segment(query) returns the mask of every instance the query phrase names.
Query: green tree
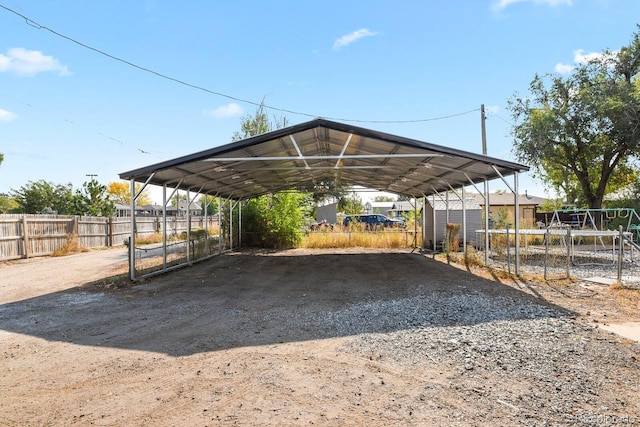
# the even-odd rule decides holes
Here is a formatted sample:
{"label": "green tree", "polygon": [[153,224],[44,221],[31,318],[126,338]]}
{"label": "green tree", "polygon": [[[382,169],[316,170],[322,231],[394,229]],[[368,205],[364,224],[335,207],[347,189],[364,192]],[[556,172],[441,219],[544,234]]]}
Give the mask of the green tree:
{"label": "green tree", "polygon": [[[263,195],[242,203],[242,217],[243,243],[249,246],[275,248],[292,247],[298,244],[302,236],[302,231],[309,208],[311,198],[308,193],[293,191],[286,191],[273,194]],[[243,117],[241,121],[241,130],[233,135],[233,141],[241,140],[284,127],[288,124],[286,119],[276,119],[270,121],[265,111],[264,103],[261,103],[254,115]]]}
{"label": "green tree", "polygon": [[88,182],[83,183],[82,189],[75,191],[72,202],[72,208],[69,213],[76,215],[85,215],[92,216],[107,217],[115,215],[115,204],[107,192],[107,186],[100,184],[96,179],[92,179]]}
{"label": "green tree", "polygon": [[337,208],[339,211],[344,213],[348,215],[351,214],[360,214],[363,212],[364,208],[361,197],[355,192],[352,192],[351,194],[342,198],[339,202]]}
{"label": "green tree", "polygon": [[211,196],[207,195],[203,195],[200,199],[200,203],[203,213],[206,211],[207,215],[212,216],[217,214],[219,210],[219,204],[218,197]]}
{"label": "green tree", "polygon": [[19,205],[14,198],[4,193],[0,193],[0,214],[13,213],[19,212]]}
{"label": "green tree", "polygon": [[309,201],[309,194],[293,191],[260,196],[249,200],[242,205],[243,231],[243,241],[247,246],[270,248],[287,248],[294,247],[301,241],[303,234],[303,227],[306,217],[304,206]]}
{"label": "green tree", "polygon": [[514,153],[518,160],[533,165],[537,177],[547,181],[556,189],[564,192],[569,197],[578,192],[576,198],[589,208],[601,208],[604,195],[627,185],[635,180],[637,172],[632,165],[640,153],[640,83],[637,78],[640,67],[640,33],[635,33],[630,44],[617,52],[606,50],[597,58],[577,67],[568,77],[547,76],[550,80],[548,87],[543,77],[536,75],[530,86],[530,94],[524,97],[514,96],[509,102],[509,108],[516,123],[511,131],[514,138]]}
{"label": "green tree", "polygon": [[31,181],[16,190],[10,189],[10,196],[18,203],[20,212],[30,214],[45,213],[67,215],[72,208],[73,193],[71,184],[61,185],[56,184],[42,180],[34,182]]}
{"label": "green tree", "polygon": [[0,153],[0,163],[1,165],[4,159],[4,157],[2,153]]}
{"label": "green tree", "polygon": [[322,181],[316,181],[300,188],[300,190],[311,194],[315,204],[319,204],[331,200],[339,200],[347,195],[348,195],[350,185],[340,180],[324,180]]}
{"label": "green tree", "polygon": [[272,120],[270,120],[267,114],[263,99],[256,111],[253,115],[245,115],[241,120],[241,130],[234,133],[232,137],[232,141],[238,141],[285,127],[288,125],[288,119],[274,116]]}
{"label": "green tree", "polygon": [[177,192],[176,193],[170,200],[170,205],[174,207],[178,207],[180,201],[181,202],[187,202],[187,195],[186,193],[180,194]]}

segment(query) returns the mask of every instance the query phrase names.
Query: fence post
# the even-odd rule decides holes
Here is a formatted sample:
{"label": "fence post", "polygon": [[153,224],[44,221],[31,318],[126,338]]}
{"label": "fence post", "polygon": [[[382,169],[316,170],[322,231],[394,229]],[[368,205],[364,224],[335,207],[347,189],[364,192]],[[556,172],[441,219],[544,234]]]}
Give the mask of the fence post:
{"label": "fence post", "polygon": [[113,227],[113,218],[111,215],[108,219],[107,226],[107,243],[108,247],[113,247],[114,238]]}
{"label": "fence post", "polygon": [[24,258],[28,258],[29,256],[29,248],[28,229],[27,216],[25,213],[23,216],[23,220],[22,224],[23,228],[23,247],[24,255],[23,253]]}

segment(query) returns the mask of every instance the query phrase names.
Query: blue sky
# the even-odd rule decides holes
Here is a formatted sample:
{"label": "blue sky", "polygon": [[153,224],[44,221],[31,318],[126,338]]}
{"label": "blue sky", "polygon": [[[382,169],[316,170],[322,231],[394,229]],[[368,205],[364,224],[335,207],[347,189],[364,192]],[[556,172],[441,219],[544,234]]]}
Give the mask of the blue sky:
{"label": "blue sky", "polygon": [[[566,73],[587,55],[627,45],[640,22],[640,0],[580,0],[322,1],[194,1],[128,0],[90,1],[0,0],[0,152],[5,156],[0,168],[0,194],[40,179],[79,187],[93,175],[102,183],[117,181],[119,173],[230,142],[244,115],[253,113],[258,102],[290,112],[270,110],[270,116],[286,117],[291,125],[320,116],[369,128],[477,153],[481,152],[480,104],[486,105],[488,155],[514,161],[507,100],[516,92],[524,96],[535,74]],[[539,196],[552,195],[527,174],[520,179],[520,190]],[[129,65],[82,46],[78,42],[138,66]],[[499,182],[493,182],[491,189],[506,188]],[[173,81],[137,67],[167,76]]]}

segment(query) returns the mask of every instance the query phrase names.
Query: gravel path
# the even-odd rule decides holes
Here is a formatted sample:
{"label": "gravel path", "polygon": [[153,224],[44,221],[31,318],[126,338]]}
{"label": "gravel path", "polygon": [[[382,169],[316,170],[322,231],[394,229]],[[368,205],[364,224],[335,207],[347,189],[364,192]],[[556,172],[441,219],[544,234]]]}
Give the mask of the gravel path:
{"label": "gravel path", "polygon": [[[604,287],[570,283],[503,282],[478,275],[416,253],[355,250],[336,251],[296,250],[267,253],[231,253],[121,289],[94,284],[75,288],[52,272],[41,271],[38,261],[1,266],[0,359],[7,372],[0,379],[0,424],[7,425],[331,425],[566,426],[640,425],[640,344],[599,329],[597,325],[608,318],[640,320],[638,301]],[[84,269],[46,261],[43,266],[62,269],[59,276]],[[64,260],[99,263],[87,253]],[[32,272],[8,273],[20,264],[31,265]],[[49,280],[61,289],[44,293]],[[13,277],[10,287],[1,277]],[[32,295],[25,294],[37,282]],[[28,281],[20,284],[19,273]],[[120,266],[117,252],[113,261]]]}

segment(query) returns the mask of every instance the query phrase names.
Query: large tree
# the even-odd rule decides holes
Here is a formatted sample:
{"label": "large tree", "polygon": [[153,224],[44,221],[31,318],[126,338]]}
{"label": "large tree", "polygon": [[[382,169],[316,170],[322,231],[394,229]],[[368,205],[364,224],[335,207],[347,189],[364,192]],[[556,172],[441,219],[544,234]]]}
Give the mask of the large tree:
{"label": "large tree", "polygon": [[73,194],[71,184],[61,185],[56,184],[42,180],[34,182],[31,181],[16,190],[10,189],[10,196],[19,204],[19,209],[22,213],[33,214],[65,214],[69,213],[72,207]]}
{"label": "large tree", "polygon": [[106,190],[107,186],[100,184],[96,179],[92,179],[88,182],[83,183],[82,189],[75,191],[72,203],[72,208],[69,213],[76,215],[85,215],[103,217],[107,217],[115,215],[115,206],[114,202]]}
{"label": "large tree", "polygon": [[[123,182],[110,182],[106,188],[106,193],[111,197],[114,202],[126,205],[130,205],[131,201],[130,184]],[[140,206],[148,205],[152,203],[147,188],[137,197],[136,204]],[[141,184],[138,183],[134,185],[136,193],[140,192]]]}
{"label": "large tree", "polygon": [[509,101],[509,108],[516,123],[511,131],[514,138],[514,153],[519,161],[532,165],[537,176],[551,184],[555,189],[591,208],[601,208],[604,195],[627,185],[635,180],[637,173],[635,166],[640,150],[640,83],[637,78],[640,68],[640,33],[635,33],[630,44],[617,51],[606,50],[590,61],[580,65],[568,76],[548,75],[544,78],[536,75],[530,85],[530,93],[523,97],[516,95]]}

